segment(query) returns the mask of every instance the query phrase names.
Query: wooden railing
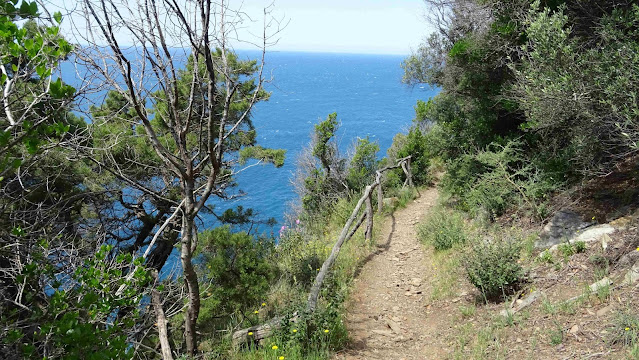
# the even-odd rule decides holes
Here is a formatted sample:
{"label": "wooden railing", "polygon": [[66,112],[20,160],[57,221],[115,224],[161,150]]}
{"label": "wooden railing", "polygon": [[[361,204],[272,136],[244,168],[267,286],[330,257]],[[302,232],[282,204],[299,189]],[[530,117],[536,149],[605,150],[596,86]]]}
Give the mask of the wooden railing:
{"label": "wooden railing", "polygon": [[[373,225],[374,213],[372,204],[373,192],[377,187],[377,211],[381,213],[383,206],[382,176],[384,172],[401,167],[406,177],[403,187],[407,186],[414,187],[411,169],[411,155],[397,160],[395,165],[385,167],[376,171],[376,177],[373,183],[365,187],[363,193],[341,231],[339,236],[333,246],[329,257],[325,260],[316,277],[311,288],[307,301],[306,309],[308,313],[313,313],[316,309],[319,295],[324,281],[334,263],[335,262],[344,243],[350,239],[366,220],[365,239],[372,242]],[[271,336],[274,330],[280,327],[282,317],[276,317],[263,324],[240,330],[233,333],[233,342],[237,344],[244,342],[249,338],[248,333],[252,332],[251,341],[260,341]],[[360,216],[360,211],[364,205],[365,209]]]}

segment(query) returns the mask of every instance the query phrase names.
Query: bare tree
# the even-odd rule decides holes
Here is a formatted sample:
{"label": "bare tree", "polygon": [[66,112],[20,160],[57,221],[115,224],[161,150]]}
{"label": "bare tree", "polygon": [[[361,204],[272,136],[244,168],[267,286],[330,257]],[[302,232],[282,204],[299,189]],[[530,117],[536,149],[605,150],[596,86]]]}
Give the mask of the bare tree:
{"label": "bare tree", "polygon": [[[226,189],[233,172],[233,164],[239,157],[251,157],[274,162],[283,154],[254,146],[255,134],[250,121],[250,113],[256,103],[269,95],[263,90],[264,53],[279,30],[279,23],[270,16],[270,7],[264,10],[264,25],[258,46],[261,50],[261,61],[251,63],[239,62],[232,49],[247,14],[230,8],[227,2],[163,0],[120,1],[116,0],[83,0],[82,9],[87,20],[86,26],[76,26],[77,36],[89,44],[78,56],[91,73],[122,96],[133,115],[128,121],[135,134],[141,136],[152,151],[155,162],[154,169],[160,169],[157,181],[144,184],[130,178],[117,169],[109,169],[130,186],[152,198],[166,201],[172,208],[165,213],[178,213],[180,256],[186,288],[185,328],[184,333],[188,355],[193,355],[197,348],[196,325],[200,307],[200,290],[197,276],[192,263],[197,244],[197,218],[212,196],[226,197]],[[173,198],[165,196],[161,179],[174,186],[178,194]],[[163,353],[169,355],[168,342],[162,341]],[[133,46],[124,46],[125,42],[132,42]]]}

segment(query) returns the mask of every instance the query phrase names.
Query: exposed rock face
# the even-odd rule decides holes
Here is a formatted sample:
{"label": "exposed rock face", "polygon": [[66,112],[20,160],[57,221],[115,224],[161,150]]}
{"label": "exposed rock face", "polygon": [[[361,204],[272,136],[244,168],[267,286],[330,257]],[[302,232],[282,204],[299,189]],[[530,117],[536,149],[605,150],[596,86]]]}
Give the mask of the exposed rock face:
{"label": "exposed rock face", "polygon": [[552,246],[569,240],[575,237],[579,231],[594,224],[591,222],[584,222],[579,214],[570,210],[561,210],[554,214],[552,219],[544,228],[540,236],[540,240],[536,242],[535,246],[538,248],[547,248]]}

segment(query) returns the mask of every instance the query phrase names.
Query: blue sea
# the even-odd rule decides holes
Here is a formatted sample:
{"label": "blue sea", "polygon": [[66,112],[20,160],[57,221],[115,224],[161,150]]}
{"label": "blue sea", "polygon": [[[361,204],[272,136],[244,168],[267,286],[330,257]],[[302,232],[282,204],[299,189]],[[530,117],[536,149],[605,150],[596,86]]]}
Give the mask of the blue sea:
{"label": "blue sea", "polygon": [[[239,187],[247,194],[230,205],[249,207],[258,212],[261,218],[275,218],[281,226],[288,203],[296,197],[290,181],[295,170],[296,159],[301,149],[309,143],[314,124],[324,119],[332,112],[337,112],[340,128],[336,137],[341,151],[345,153],[355,139],[368,136],[380,145],[379,158],[384,157],[396,132],[406,132],[414,117],[414,106],[418,100],[426,100],[438,92],[427,87],[410,87],[401,83],[403,71],[400,66],[404,57],[395,55],[376,55],[324,53],[267,52],[265,72],[273,80],[264,87],[272,93],[269,100],[258,104],[253,114],[253,121],[257,131],[259,144],[265,147],[278,148],[287,150],[285,166],[279,168],[269,165],[261,165],[248,169],[237,178]],[[239,52],[241,56],[256,57],[257,54]]]}
{"label": "blue sea", "polygon": [[[273,218],[279,223],[275,227],[285,225],[285,216],[290,204],[296,197],[291,183],[299,151],[309,144],[314,125],[336,111],[341,126],[336,137],[340,150],[344,155],[357,138],[369,137],[380,144],[379,158],[384,156],[395,134],[407,131],[414,117],[414,106],[418,100],[426,100],[436,94],[438,90],[418,86],[410,87],[401,83],[403,71],[400,66],[404,56],[386,55],[327,53],[271,52],[266,54],[265,76],[271,80],[264,87],[271,93],[270,100],[256,104],[252,118],[257,131],[259,145],[286,150],[286,161],[284,167],[276,168],[271,165],[258,165],[241,172],[236,179],[239,186],[235,191],[242,191],[245,195],[230,201],[211,200],[217,213],[238,206],[254,209],[258,220]],[[62,77],[64,81],[77,86],[78,79],[72,63],[62,63]],[[88,103],[79,105],[80,109],[86,111],[91,102],[101,103],[106,92],[102,91],[87,96]],[[205,214],[199,229],[203,229],[219,225],[214,216]],[[258,59],[262,53],[247,51],[239,51],[240,58]],[[274,230],[262,227],[260,231],[269,233]]]}

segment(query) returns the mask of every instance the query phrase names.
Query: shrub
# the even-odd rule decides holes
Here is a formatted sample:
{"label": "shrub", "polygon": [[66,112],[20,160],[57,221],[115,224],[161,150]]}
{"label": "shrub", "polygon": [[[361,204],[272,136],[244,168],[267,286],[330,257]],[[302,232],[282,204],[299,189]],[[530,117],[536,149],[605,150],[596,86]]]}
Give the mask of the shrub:
{"label": "shrub", "polygon": [[493,299],[502,298],[513,290],[521,280],[524,274],[524,270],[518,262],[522,246],[511,240],[505,240],[501,239],[492,241],[485,240],[479,241],[472,247],[468,255],[465,263],[465,267],[469,279],[472,284],[480,290],[486,299]]}
{"label": "shrub", "polygon": [[364,187],[373,182],[377,168],[378,162],[376,154],[379,150],[379,144],[376,142],[371,142],[368,137],[362,139],[358,139],[355,148],[353,155],[350,160],[347,170],[346,181],[350,190],[357,192],[361,191]]}
{"label": "shrub", "polygon": [[210,325],[218,319],[220,314],[229,313],[240,311],[263,301],[272,280],[276,275],[276,266],[272,264],[271,254],[274,248],[273,239],[257,237],[243,232],[231,232],[230,226],[223,226],[202,232],[199,236],[200,245],[198,249],[196,268],[200,275],[203,299],[200,317],[200,323]]}
{"label": "shrub", "polygon": [[639,341],[639,318],[636,313],[637,312],[628,308],[617,313],[614,321],[613,322],[613,327],[610,332],[611,334],[611,341],[614,345],[620,343],[626,346],[635,346]]}
{"label": "shrub", "polygon": [[424,242],[433,246],[436,251],[449,249],[456,245],[465,243],[467,239],[465,232],[463,219],[459,213],[446,211],[442,208],[436,208],[419,228],[418,233],[419,238]]}

